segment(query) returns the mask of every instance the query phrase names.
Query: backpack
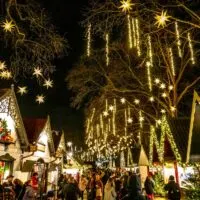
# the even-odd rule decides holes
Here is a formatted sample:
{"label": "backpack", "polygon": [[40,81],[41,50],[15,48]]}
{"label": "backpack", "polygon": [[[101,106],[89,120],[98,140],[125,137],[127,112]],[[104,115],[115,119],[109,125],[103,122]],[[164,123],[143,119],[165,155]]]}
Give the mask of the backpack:
{"label": "backpack", "polygon": [[170,198],[170,199],[175,200],[180,200],[181,196],[181,192],[179,187],[178,184],[176,184],[169,190]]}

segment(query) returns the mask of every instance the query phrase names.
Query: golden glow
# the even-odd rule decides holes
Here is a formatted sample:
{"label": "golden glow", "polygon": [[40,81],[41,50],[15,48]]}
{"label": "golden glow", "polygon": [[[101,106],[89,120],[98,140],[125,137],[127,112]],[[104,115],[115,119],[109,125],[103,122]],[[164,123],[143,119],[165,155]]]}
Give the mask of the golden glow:
{"label": "golden glow", "polygon": [[168,88],[170,91],[173,90],[173,86],[171,84]]}
{"label": "golden glow", "polygon": [[172,48],[169,48],[169,52],[170,60],[171,64],[170,62],[171,66],[170,64],[171,68],[172,74],[174,77],[176,74],[175,70],[174,61],[173,55]]}
{"label": "golden glow", "polygon": [[165,89],[166,87],[166,86],[163,82],[160,86],[161,89]]}
{"label": "golden glow", "polygon": [[132,42],[132,37],[131,24],[130,15],[127,15],[128,31],[128,35],[129,43],[128,41],[130,50],[133,46],[133,42],[132,44],[133,40]]}
{"label": "golden glow", "polygon": [[116,119],[115,121],[116,115],[116,99],[114,99],[114,103],[113,116],[112,121],[113,131],[113,135],[116,135]]}
{"label": "golden glow", "polygon": [[140,100],[139,99],[135,99],[134,102],[135,104],[139,104],[140,102]]}
{"label": "golden glow", "polygon": [[128,118],[128,122],[130,125],[133,121],[133,119],[132,118]]}
{"label": "golden glow", "polygon": [[106,118],[108,115],[109,115],[107,111],[104,111],[103,114]]}
{"label": "golden glow", "polygon": [[137,45],[136,44],[137,48],[137,53],[139,57],[141,55],[140,42],[140,35],[139,26],[139,22],[137,18],[135,19],[136,31]]}
{"label": "golden glow", "polygon": [[160,124],[163,122],[159,119],[158,121],[157,119],[157,123]]}
{"label": "golden glow", "polygon": [[36,102],[40,104],[45,102],[45,96],[43,95],[37,95],[36,98]]}
{"label": "golden glow", "polygon": [[187,35],[188,39],[189,46],[190,52],[190,59],[193,65],[194,63],[195,65],[194,53],[191,39],[190,33],[189,31]]}
{"label": "golden glow", "polygon": [[125,98],[121,98],[121,100],[120,100],[122,104],[125,104],[126,100]]}
{"label": "golden glow", "polygon": [[149,99],[152,103],[154,101],[154,97],[150,97]]}
{"label": "golden glow", "polygon": [[18,93],[20,93],[22,95],[27,93],[28,91],[27,92],[27,87],[25,86],[22,87],[18,86]]}
{"label": "golden glow", "polygon": [[5,22],[4,22],[2,26],[5,32],[12,32],[12,29],[16,26],[11,22],[13,21],[8,21],[7,18]]}
{"label": "golden glow", "polygon": [[171,106],[170,109],[172,112],[175,112],[176,108],[175,106]]}
{"label": "golden glow", "polygon": [[149,62],[147,62],[146,65],[147,69],[147,73],[148,79],[149,90],[152,91],[152,83],[151,72],[150,67],[151,63]]}
{"label": "golden glow", "polygon": [[7,70],[5,72],[5,79],[10,79],[12,76],[11,72]]}
{"label": "golden glow", "polygon": [[161,15],[156,15],[155,17],[156,21],[155,25],[157,25],[158,29],[160,26],[165,27],[166,26],[166,22],[169,21],[169,17],[171,17],[167,15],[167,11],[163,11],[162,10]]}
{"label": "golden glow", "polygon": [[141,109],[139,112],[139,116],[140,128],[143,128],[143,124],[144,118],[142,115]]}
{"label": "golden glow", "polygon": [[156,85],[157,84],[161,83],[160,82],[160,81],[157,77],[155,80]]}
{"label": "golden glow", "polygon": [[161,109],[161,113],[163,114],[167,112],[163,109]]}
{"label": "golden glow", "polygon": [[136,47],[137,43],[136,36],[136,32],[135,19],[133,18],[131,18],[132,24],[132,39],[133,43],[132,41],[134,47]]}
{"label": "golden glow", "polygon": [[38,78],[40,76],[42,76],[42,70],[38,67],[36,68],[34,68],[34,70],[33,75],[34,75]]}
{"label": "golden glow", "polygon": [[6,67],[6,66],[5,62],[1,62],[0,60],[0,70],[4,70]]}
{"label": "golden glow", "polygon": [[122,9],[123,12],[130,12],[128,11],[132,10],[132,6],[135,4],[131,3],[131,0],[122,0],[120,1],[121,5],[119,8]]}
{"label": "golden glow", "polygon": [[109,36],[110,35],[106,34],[106,64],[108,67],[109,63]]}
{"label": "golden glow", "polygon": [[162,95],[163,98],[167,97],[167,94],[164,92]]}
{"label": "golden glow", "polygon": [[91,54],[91,24],[88,25],[87,36],[87,56],[89,57]]}
{"label": "golden glow", "polygon": [[111,104],[111,106],[109,106],[109,110],[112,111],[114,110],[114,108]]}
{"label": "golden glow", "polygon": [[151,66],[152,68],[153,66],[153,61],[152,48],[151,37],[152,36],[148,35],[148,54]]}
{"label": "golden glow", "polygon": [[181,46],[180,35],[179,31],[178,24],[179,23],[175,22],[175,27],[176,35],[177,45],[179,57],[182,57]]}
{"label": "golden glow", "polygon": [[53,86],[53,81],[49,79],[45,80],[45,81],[43,85],[45,87],[48,89],[48,88],[52,88]]}

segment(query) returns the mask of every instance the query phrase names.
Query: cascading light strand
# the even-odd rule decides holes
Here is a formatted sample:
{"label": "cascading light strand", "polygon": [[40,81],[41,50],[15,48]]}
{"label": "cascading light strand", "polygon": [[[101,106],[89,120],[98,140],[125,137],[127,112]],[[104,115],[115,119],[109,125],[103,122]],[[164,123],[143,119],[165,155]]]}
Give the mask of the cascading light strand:
{"label": "cascading light strand", "polygon": [[174,62],[174,58],[172,48],[169,48],[168,51],[169,51],[170,63],[172,75],[175,76],[176,75]]}
{"label": "cascading light strand", "polygon": [[143,128],[143,124],[144,118],[142,114],[142,113],[141,109],[139,112],[139,116],[140,128]]}
{"label": "cascading light strand", "polygon": [[190,52],[190,59],[192,64],[195,64],[194,52],[191,38],[190,32],[188,32],[187,35],[188,41]]}
{"label": "cascading light strand", "polygon": [[151,66],[150,68],[151,64],[149,60],[147,63],[146,61],[147,74],[148,84],[150,92],[152,91],[152,83],[151,72],[151,68],[150,70]]}
{"label": "cascading light strand", "polygon": [[132,39],[133,43],[132,41],[134,47],[138,46],[137,45],[136,32],[135,19],[133,18],[131,19],[132,23]]}
{"label": "cascading light strand", "polygon": [[149,60],[151,64],[151,67],[153,67],[153,61],[152,48],[151,36],[149,34],[148,36],[148,52]]}
{"label": "cascading light strand", "polygon": [[127,15],[127,19],[128,33],[128,43],[130,50],[133,46],[132,39],[132,33],[131,24],[130,15]]}
{"label": "cascading light strand", "polygon": [[126,140],[127,132],[127,112],[125,107],[124,112],[124,118],[125,122],[124,127],[125,138]]}
{"label": "cascading light strand", "polygon": [[109,54],[109,35],[107,32],[106,37],[106,65],[108,66],[110,61]]}
{"label": "cascading light strand", "polygon": [[100,115],[100,127],[102,134],[103,136],[104,134],[104,126],[103,117],[101,113]]}
{"label": "cascading light strand", "polygon": [[87,56],[89,57],[91,54],[91,24],[88,25],[87,34]]}
{"label": "cascading light strand", "polygon": [[136,33],[137,43],[136,45],[137,49],[137,53],[139,57],[141,54],[140,41],[140,36],[139,23],[138,19],[136,17],[135,21],[136,29]]}
{"label": "cascading light strand", "polygon": [[182,57],[181,44],[180,36],[178,24],[179,23],[175,22],[175,26],[176,38],[177,42],[176,40],[177,44],[178,54],[180,58]]}
{"label": "cascading light strand", "polygon": [[115,121],[116,115],[116,99],[114,99],[114,105],[113,114],[112,121],[113,125],[112,123],[113,131],[113,135],[116,135],[116,123],[115,125],[116,121],[115,123],[116,119]]}

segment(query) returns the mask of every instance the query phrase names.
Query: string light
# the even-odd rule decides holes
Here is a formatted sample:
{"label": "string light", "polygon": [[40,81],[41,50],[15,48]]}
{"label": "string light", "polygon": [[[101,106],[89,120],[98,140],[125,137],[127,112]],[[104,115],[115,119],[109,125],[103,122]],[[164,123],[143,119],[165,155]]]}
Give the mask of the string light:
{"label": "string light", "polygon": [[151,37],[152,36],[148,35],[148,51],[150,63],[152,68],[153,66],[153,61],[152,48]]}
{"label": "string light", "polygon": [[87,56],[89,57],[91,54],[91,24],[88,25],[87,36]]}
{"label": "string light", "polygon": [[155,25],[157,25],[158,29],[160,26],[165,27],[166,26],[166,22],[169,21],[169,17],[171,17],[167,15],[167,11],[163,11],[162,10],[161,15],[156,15],[155,18],[156,20]]}
{"label": "string light", "polygon": [[107,32],[106,37],[106,64],[108,67],[109,63],[109,36]]}
{"label": "string light", "polygon": [[137,18],[135,19],[136,31],[137,45],[137,53],[139,57],[141,55],[140,42],[140,35],[139,26],[139,22]]}
{"label": "string light", "polygon": [[139,114],[139,116],[140,128],[143,128],[143,124],[144,118],[142,115],[142,111],[140,109]]}
{"label": "string light", "polygon": [[129,42],[128,42],[130,50],[133,46],[132,40],[132,36],[131,25],[130,15],[127,15],[127,20],[128,30],[128,34]]}
{"label": "string light", "polygon": [[114,105],[113,116],[112,120],[113,124],[113,135],[116,135],[116,123],[115,125],[116,121],[116,99],[114,99]]}
{"label": "string light", "polygon": [[152,90],[152,85],[151,74],[150,67],[151,63],[149,61],[147,62],[146,63],[147,70],[148,82],[150,93]]}
{"label": "string light", "polygon": [[135,19],[133,18],[131,19],[132,23],[132,35],[133,45],[135,48],[137,44],[136,33]]}
{"label": "string light", "polygon": [[191,39],[190,32],[188,32],[187,35],[189,45],[190,53],[190,59],[193,65],[194,63],[195,65],[194,53]]}
{"label": "string light", "polygon": [[176,37],[177,43],[178,53],[179,57],[182,57],[181,46],[180,35],[179,31],[178,24],[179,23],[175,22],[175,27]]}
{"label": "string light", "polygon": [[170,64],[173,77],[174,76],[176,75],[175,71],[174,60],[173,55],[172,48],[169,48]]}

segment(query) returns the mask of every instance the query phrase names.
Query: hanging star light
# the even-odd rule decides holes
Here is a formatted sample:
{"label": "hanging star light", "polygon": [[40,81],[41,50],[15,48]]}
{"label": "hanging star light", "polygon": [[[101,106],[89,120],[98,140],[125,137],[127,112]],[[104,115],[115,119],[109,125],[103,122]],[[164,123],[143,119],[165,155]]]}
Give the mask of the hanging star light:
{"label": "hanging star light", "polygon": [[8,32],[12,32],[12,29],[16,26],[11,22],[13,21],[8,21],[6,18],[6,20],[3,24],[2,26],[4,30],[4,31]]}
{"label": "hanging star light", "polygon": [[104,111],[103,114],[106,118],[108,116],[108,112],[106,111]]}
{"label": "hanging star light", "polygon": [[139,99],[135,99],[134,102],[135,104],[139,104],[140,102],[140,100]]}
{"label": "hanging star light", "polygon": [[157,84],[159,84],[160,83],[160,79],[156,78],[154,82]]}
{"label": "hanging star light", "polygon": [[161,111],[162,114],[166,113],[166,112],[163,108]]}
{"label": "hanging star light", "polygon": [[113,111],[114,110],[114,106],[111,105],[109,108],[110,111]]}
{"label": "hanging star light", "polygon": [[122,9],[123,12],[127,12],[128,10],[128,13],[131,9],[132,11],[132,6],[135,4],[131,3],[131,0],[122,0],[120,1],[121,5],[119,8]]}
{"label": "hanging star light", "polygon": [[148,99],[152,102],[154,101],[154,97],[153,96]]}
{"label": "hanging star light", "polygon": [[42,70],[38,67],[36,68],[34,68],[34,70],[33,75],[34,75],[38,78],[40,76],[42,76]]}
{"label": "hanging star light", "polygon": [[45,87],[48,89],[48,88],[52,88],[53,86],[53,81],[49,79],[45,80],[45,81],[43,85]]}
{"label": "hanging star light", "polygon": [[0,60],[0,70],[4,70],[6,67],[6,66],[5,62],[1,62]]}
{"label": "hanging star light", "polygon": [[7,74],[7,72],[6,71],[2,71],[0,74],[1,78],[4,79],[6,78]]}
{"label": "hanging star light", "polygon": [[45,99],[44,101],[45,98],[44,95],[37,95],[36,98],[36,102],[40,103],[38,104],[44,103]]}
{"label": "hanging star light", "polygon": [[166,87],[166,86],[163,82],[160,86],[161,89],[165,89]]}
{"label": "hanging star light", "polygon": [[6,79],[10,79],[12,76],[11,72],[6,70],[5,73],[6,73],[5,76]]}
{"label": "hanging star light", "polygon": [[170,84],[168,88],[170,91],[173,90],[173,86],[171,85]]}
{"label": "hanging star light", "polygon": [[22,95],[27,93],[28,91],[27,92],[27,87],[25,86],[22,87],[18,86],[18,93],[20,93]]}
{"label": "hanging star light", "polygon": [[126,98],[121,98],[121,100],[120,100],[122,104],[124,104],[126,100],[124,99]]}
{"label": "hanging star light", "polygon": [[127,122],[130,124],[134,121],[133,120],[132,118],[128,118]]}
{"label": "hanging star light", "polygon": [[155,24],[156,26],[157,24],[158,29],[160,26],[165,27],[166,26],[166,22],[169,21],[169,17],[171,17],[167,15],[167,11],[163,11],[162,10],[161,15],[156,15],[155,18],[157,20]]}

